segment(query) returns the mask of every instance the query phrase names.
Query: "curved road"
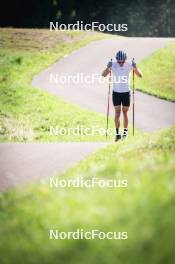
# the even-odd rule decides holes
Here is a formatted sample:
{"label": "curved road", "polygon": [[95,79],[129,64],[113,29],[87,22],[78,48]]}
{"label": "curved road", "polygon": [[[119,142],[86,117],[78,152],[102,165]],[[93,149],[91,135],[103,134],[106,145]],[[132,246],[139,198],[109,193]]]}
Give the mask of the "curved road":
{"label": "curved road", "polygon": [[[35,86],[50,92],[61,97],[67,101],[77,104],[85,108],[105,114],[106,112],[108,85],[107,83],[101,83],[96,80],[92,83],[83,83],[80,78],[80,83],[75,83],[76,79],[74,81],[63,83],[64,79],[57,82],[56,77],[59,79],[60,76],[71,76],[76,77],[78,72],[80,77],[83,76],[91,76],[95,74],[100,74],[105,67],[110,58],[114,58],[117,50],[124,49],[127,53],[130,60],[134,57],[136,62],[144,58],[152,53],[156,50],[165,46],[169,42],[175,39],[171,38],[119,38],[115,37],[115,38],[98,41],[92,43],[87,46],[80,49],[76,52],[62,59],[35,77],[32,83]],[[170,102],[147,95],[140,92],[136,92],[135,100],[136,102],[136,127],[137,127],[145,131],[153,131],[170,126],[175,123],[175,118],[174,114],[175,110],[175,103]],[[110,114],[113,116],[113,110],[111,106]],[[132,114],[130,110],[130,115]]]}
{"label": "curved road", "polygon": [[[114,57],[117,49],[125,49],[130,60],[134,57],[137,62],[165,45],[175,39],[161,38],[115,38],[104,40],[94,42],[65,57],[35,77],[32,83],[34,86],[50,92],[57,96],[61,97],[67,101],[74,103],[91,110],[106,114],[106,107],[107,87],[107,83],[99,83],[96,79],[93,84],[80,82],[79,84],[70,82],[71,83],[54,82],[52,77],[68,76],[72,75],[74,78],[79,72],[79,76],[90,76],[101,73],[106,64],[109,59]],[[101,147],[105,147],[107,143],[42,143],[32,144],[2,143],[0,146],[1,157],[0,155],[0,190],[5,190],[13,186],[35,179],[42,179],[53,175],[66,169],[92,152]],[[136,92],[136,126],[145,131],[153,131],[170,126],[175,123],[175,119],[174,115],[175,109],[175,104],[138,92]],[[112,108],[110,114],[113,115]]]}

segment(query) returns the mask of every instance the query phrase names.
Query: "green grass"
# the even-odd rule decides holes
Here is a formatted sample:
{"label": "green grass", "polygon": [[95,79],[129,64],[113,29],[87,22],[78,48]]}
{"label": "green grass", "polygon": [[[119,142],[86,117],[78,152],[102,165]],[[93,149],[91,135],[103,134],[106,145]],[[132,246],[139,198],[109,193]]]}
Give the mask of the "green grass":
{"label": "green grass", "polygon": [[139,89],[140,90],[148,93],[155,96],[172,101],[175,101],[175,76],[174,72],[175,66],[175,44],[174,42],[163,48],[161,49],[152,54],[151,56],[143,60],[139,65],[143,73],[143,79],[139,80],[139,78],[136,82],[136,85]]}
{"label": "green grass", "polygon": [[[49,32],[49,30],[31,29],[0,29],[0,33],[1,37],[0,42],[0,141],[16,141],[20,142],[39,141],[92,141],[105,140],[105,136],[87,136],[83,135],[79,137],[65,134],[64,136],[50,136],[49,131],[50,126],[54,127],[63,128],[74,127],[78,126],[89,127],[104,128],[106,122],[105,115],[101,115],[90,111],[84,110],[77,106],[69,104],[48,93],[36,88],[31,87],[31,83],[33,76],[50,65],[65,55],[91,42],[92,41],[109,37],[109,35],[98,33],[88,32]],[[109,124],[113,127],[113,121]]]}
{"label": "green grass", "polygon": [[[113,144],[89,157],[59,177],[73,180],[81,176],[87,179],[94,177],[108,179],[128,179],[128,188],[108,189],[101,189],[97,187],[93,189],[84,188],[50,189],[47,181],[40,184],[28,186],[1,194],[0,205],[0,235],[1,239],[0,252],[1,264],[18,263],[33,264],[38,263],[93,264],[106,264],[110,263],[127,264],[147,263],[154,264],[174,264],[175,209],[175,195],[174,191],[175,187],[174,173],[175,167],[175,127],[159,133],[141,134],[134,139],[131,137],[126,141]],[[97,229],[105,231],[128,231],[128,239],[124,241],[106,240],[49,240],[48,233],[50,229],[57,229],[63,231],[75,231],[78,227],[87,230]]]}

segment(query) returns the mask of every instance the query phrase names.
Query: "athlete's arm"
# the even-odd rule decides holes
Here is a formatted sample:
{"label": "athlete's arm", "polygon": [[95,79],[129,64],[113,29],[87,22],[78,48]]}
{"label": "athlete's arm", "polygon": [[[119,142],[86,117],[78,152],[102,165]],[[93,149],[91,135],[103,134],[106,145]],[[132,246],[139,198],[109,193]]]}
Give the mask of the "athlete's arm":
{"label": "athlete's arm", "polygon": [[132,65],[134,72],[138,77],[142,78],[143,76],[141,71],[138,67],[137,69],[137,66],[133,58],[132,63]]}
{"label": "athlete's arm", "polygon": [[143,75],[140,69],[136,67],[136,68],[133,69],[135,74],[139,77],[142,78],[143,76]]}
{"label": "athlete's arm", "polygon": [[102,73],[102,76],[105,77],[109,74],[111,69],[110,68],[106,68]]}
{"label": "athlete's arm", "polygon": [[102,72],[102,76],[105,77],[110,73],[112,65],[112,60],[107,63],[107,68]]}

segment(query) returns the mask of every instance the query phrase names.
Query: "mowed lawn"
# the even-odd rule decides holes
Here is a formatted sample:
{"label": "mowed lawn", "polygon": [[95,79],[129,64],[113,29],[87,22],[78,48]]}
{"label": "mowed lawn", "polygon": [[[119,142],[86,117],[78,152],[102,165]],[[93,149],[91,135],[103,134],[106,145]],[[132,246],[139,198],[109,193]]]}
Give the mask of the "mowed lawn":
{"label": "mowed lawn", "polygon": [[140,90],[148,93],[155,96],[172,101],[175,101],[175,76],[174,72],[175,66],[175,42],[174,42],[157,51],[142,61],[138,65],[141,69],[143,73],[143,79],[139,80],[140,79],[137,79],[136,84],[137,88]]}
{"label": "mowed lawn", "polygon": [[[174,178],[175,164],[175,128],[171,128],[160,133],[144,134],[109,146],[91,156],[63,174],[59,175],[59,179],[76,179],[82,177],[89,180],[95,177],[101,179],[127,180],[128,186],[124,188],[72,188],[50,188],[47,180],[4,193],[0,197],[0,254],[1,264],[15,264],[25,262],[25,264],[51,263],[80,264],[113,264],[117,263],[124,264],[134,264],[138,263],[147,264],[174,264],[175,212],[175,182]],[[50,229],[67,232],[82,229],[89,231],[95,229],[106,232],[112,231],[128,233],[128,240],[120,240],[49,240],[49,233]]]}
{"label": "mowed lawn", "polygon": [[[38,73],[65,55],[93,41],[110,37],[111,36],[102,33],[84,32],[49,32],[49,30],[39,29],[12,29],[0,28],[0,35],[1,36],[0,43],[0,141],[16,141],[20,142],[43,141],[101,141],[106,140],[104,135],[97,134],[90,136],[84,133],[79,133],[79,136],[73,135],[73,133],[64,132],[58,133],[59,129],[76,128],[78,129],[79,127],[88,128],[102,129],[106,127],[106,120],[105,115],[98,114],[87,110],[84,110],[77,106],[67,103],[60,99],[46,92],[31,86],[31,82],[34,75]],[[50,127],[54,127],[57,134],[50,133]],[[114,127],[113,121],[110,119],[110,126]]]}

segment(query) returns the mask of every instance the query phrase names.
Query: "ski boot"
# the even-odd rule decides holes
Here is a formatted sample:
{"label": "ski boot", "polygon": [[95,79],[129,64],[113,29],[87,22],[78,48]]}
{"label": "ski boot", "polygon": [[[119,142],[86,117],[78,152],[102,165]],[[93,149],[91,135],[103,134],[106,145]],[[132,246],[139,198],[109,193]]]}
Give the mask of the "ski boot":
{"label": "ski boot", "polygon": [[128,136],[128,129],[124,129],[122,137],[122,139],[126,139]]}
{"label": "ski boot", "polygon": [[116,134],[115,140],[116,142],[120,140],[121,140],[122,136],[121,138],[121,134]]}

